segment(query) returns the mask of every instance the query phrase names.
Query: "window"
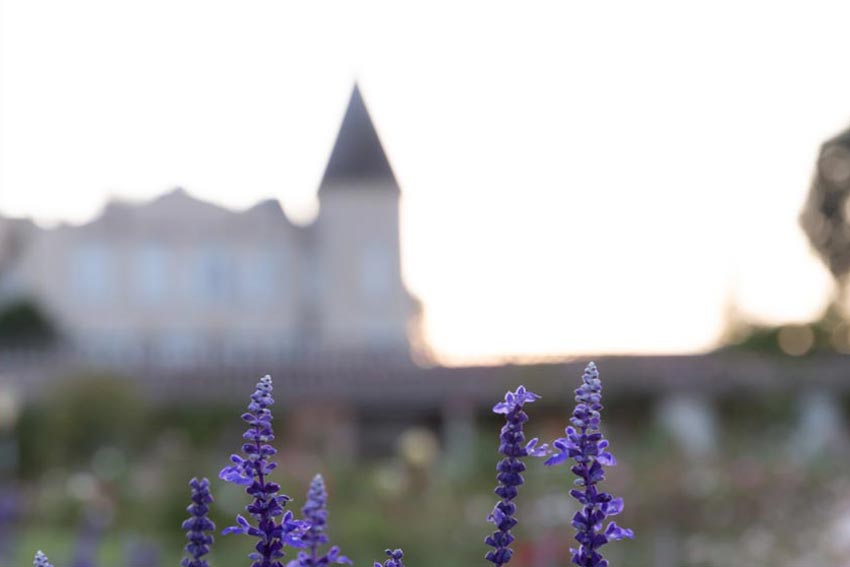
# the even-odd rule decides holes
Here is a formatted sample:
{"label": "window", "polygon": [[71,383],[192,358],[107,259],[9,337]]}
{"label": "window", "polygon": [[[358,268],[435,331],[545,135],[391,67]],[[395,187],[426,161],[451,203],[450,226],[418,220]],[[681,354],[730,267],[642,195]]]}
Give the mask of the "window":
{"label": "window", "polygon": [[232,256],[224,247],[211,247],[201,251],[198,255],[195,276],[195,289],[198,299],[205,303],[221,303],[233,300],[235,283],[234,278],[234,264]]}
{"label": "window", "polygon": [[240,260],[241,266],[239,292],[241,301],[248,305],[267,305],[275,300],[275,297],[281,293],[282,280],[281,276],[282,256],[281,251],[274,249],[252,251],[243,255]]}
{"label": "window", "polygon": [[80,245],[71,255],[71,286],[76,297],[88,303],[99,302],[111,301],[114,288],[110,263],[110,252],[106,244],[97,242],[88,242]]}
{"label": "window", "polygon": [[162,301],[167,292],[169,268],[168,263],[168,253],[164,245],[150,242],[145,244],[138,249],[134,262],[134,279],[133,283],[137,298],[145,304],[156,304]]}

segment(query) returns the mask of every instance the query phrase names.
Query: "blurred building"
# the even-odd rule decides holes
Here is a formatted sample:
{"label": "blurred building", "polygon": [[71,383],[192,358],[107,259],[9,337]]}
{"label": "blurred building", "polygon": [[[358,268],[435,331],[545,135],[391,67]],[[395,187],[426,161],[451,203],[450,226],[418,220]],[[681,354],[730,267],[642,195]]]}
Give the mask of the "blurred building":
{"label": "blurred building", "polygon": [[408,355],[408,329],[415,315],[416,305],[401,278],[399,235],[399,188],[359,90],[355,85],[318,193],[320,209],[316,219],[309,227],[292,224],[276,200],[265,200],[244,211],[233,211],[196,198],[179,188],[146,203],[110,202],[99,217],[84,225],[41,229],[28,222],[0,219],[0,298],[6,302],[25,297],[37,301],[56,324],[66,343],[91,354],[191,363],[194,357],[226,357],[287,356],[299,353],[372,353]]}

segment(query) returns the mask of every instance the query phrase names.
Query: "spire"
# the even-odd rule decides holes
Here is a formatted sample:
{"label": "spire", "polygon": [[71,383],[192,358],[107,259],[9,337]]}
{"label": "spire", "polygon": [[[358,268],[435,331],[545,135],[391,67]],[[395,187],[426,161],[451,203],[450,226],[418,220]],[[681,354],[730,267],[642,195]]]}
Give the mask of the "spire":
{"label": "spire", "polygon": [[398,185],[362,97],[356,82],[320,186],[320,192],[333,187],[345,188],[346,182],[379,182],[381,186],[388,187],[395,191],[399,190]]}

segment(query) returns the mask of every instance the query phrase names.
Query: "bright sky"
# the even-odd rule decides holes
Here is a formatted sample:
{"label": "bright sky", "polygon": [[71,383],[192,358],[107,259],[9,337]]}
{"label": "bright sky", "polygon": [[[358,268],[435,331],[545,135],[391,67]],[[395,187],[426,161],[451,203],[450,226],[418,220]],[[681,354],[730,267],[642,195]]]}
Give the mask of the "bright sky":
{"label": "bright sky", "polygon": [[357,78],[403,190],[403,257],[406,282],[425,304],[427,337],[439,356],[458,361],[499,356],[624,352],[689,352],[712,348],[722,328],[725,307],[732,297],[749,316],[774,322],[807,319],[823,307],[831,283],[796,225],[820,142],[850,124],[850,73],[847,66],[850,8],[846,3],[708,2],[546,2],[501,4],[497,2],[351,2],[211,1],[5,0],[2,15],[2,92],[0,212],[48,221],[90,219],[111,195],[145,200],[179,184],[197,196],[238,208],[270,196],[279,197],[290,216],[307,222],[315,210],[315,193],[353,82]]}

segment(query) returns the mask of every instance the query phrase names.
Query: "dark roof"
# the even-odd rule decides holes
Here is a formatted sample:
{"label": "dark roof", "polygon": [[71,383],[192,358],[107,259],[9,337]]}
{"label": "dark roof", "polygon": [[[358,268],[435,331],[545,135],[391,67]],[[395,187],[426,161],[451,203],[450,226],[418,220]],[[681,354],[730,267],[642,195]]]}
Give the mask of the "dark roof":
{"label": "dark roof", "polygon": [[355,84],[335,143],[320,186],[320,191],[326,190],[331,186],[344,188],[347,181],[361,181],[384,182],[380,185],[395,191],[399,190],[398,185],[360,92],[359,87]]}

